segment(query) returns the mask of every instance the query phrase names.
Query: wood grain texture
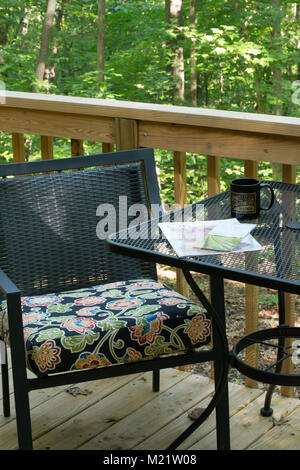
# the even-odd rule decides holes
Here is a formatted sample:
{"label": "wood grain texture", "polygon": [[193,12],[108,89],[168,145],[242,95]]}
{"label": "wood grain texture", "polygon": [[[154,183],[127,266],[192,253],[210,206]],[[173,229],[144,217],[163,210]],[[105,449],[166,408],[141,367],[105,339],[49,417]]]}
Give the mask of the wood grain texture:
{"label": "wood grain texture", "polygon": [[[187,190],[186,183],[186,154],[183,152],[174,152],[173,158],[174,164],[174,203],[183,208],[186,203]],[[189,287],[187,283],[181,270],[177,268],[176,271],[176,291],[183,295],[187,297],[189,296]],[[190,366],[184,366],[180,369],[186,370],[190,370]]]}
{"label": "wood grain texture", "polygon": [[[296,315],[296,311],[295,296],[291,294],[286,293],[284,294],[285,314],[285,323],[291,326],[295,326]],[[289,183],[296,183],[296,166],[284,164],[282,167],[282,178],[284,182]],[[282,203],[285,205],[285,206],[288,213],[292,214],[295,210],[295,206],[296,202],[294,198],[290,198]],[[293,373],[294,367],[292,361],[288,360],[283,362],[282,372],[289,374]],[[281,394],[286,397],[293,397],[295,393],[295,389],[292,387],[281,386]],[[293,254],[292,252],[287,254],[291,259],[292,263]],[[291,345],[293,340],[287,340],[287,345]]]}
{"label": "wood grain texture", "polygon": [[116,147],[116,151],[122,150],[126,150],[138,148],[139,144],[138,137],[138,125],[137,121],[128,119],[120,118],[115,118],[115,125]]}
{"label": "wood grain texture", "polygon": [[41,143],[41,154],[42,160],[44,160],[53,159],[54,155],[53,150],[53,138],[50,136],[42,136],[40,137]]}
{"label": "wood grain texture", "polygon": [[87,98],[6,91],[6,104],[1,106],[8,107],[49,111],[95,116],[117,117],[138,120],[162,122],[166,123],[185,124],[193,126],[202,126],[214,128],[270,134],[300,137],[300,118],[295,118],[262,114],[248,113],[179,106],[173,106],[145,103]]}
{"label": "wood grain texture", "polygon": [[210,197],[219,193],[220,191],[220,158],[216,156],[207,156],[207,179],[208,193],[208,197]]}
{"label": "wood grain texture", "polygon": [[17,162],[24,162],[25,160],[24,138],[24,135],[21,133],[13,133],[12,136],[13,157],[13,161],[16,163]]}
{"label": "wood grain texture", "polygon": [[215,156],[248,160],[269,161],[280,163],[287,163],[296,165],[300,165],[300,138],[274,135],[263,134],[256,132],[235,131],[208,127],[198,127],[190,125],[168,124],[142,121],[139,127],[139,140],[140,146],[160,148],[176,151],[194,152],[200,154]]}
{"label": "wood grain texture", "polygon": [[0,106],[0,128],[2,131],[60,137],[64,137],[77,139],[90,140],[102,142],[115,142],[114,125],[114,120],[111,118],[80,115],[74,115],[62,112],[48,112],[10,108]]}
{"label": "wood grain texture", "polygon": [[[82,389],[87,389],[90,393],[86,395],[73,396],[66,392],[66,386],[32,391],[30,395],[35,449],[89,449],[97,451],[101,448],[127,450],[132,447],[137,450],[163,449],[191,423],[187,413],[195,407],[205,407],[211,398],[210,393],[214,387],[213,382],[194,373],[188,374],[175,369],[161,370],[161,392],[151,392],[151,373],[118,377],[85,383]],[[274,416],[278,426],[270,419],[261,417],[259,412],[264,399],[263,389],[250,389],[240,385],[229,383],[231,444],[232,449],[240,449],[251,448],[276,450],[290,448],[300,450],[299,433],[300,413],[300,399],[284,398],[275,393],[274,402]],[[215,415],[214,412],[178,449],[216,449]],[[16,449],[17,443],[15,413],[12,396],[12,414],[10,418],[0,417],[0,450]]]}
{"label": "wood grain texture", "polygon": [[71,139],[71,155],[74,156],[83,156],[84,154],[83,140],[77,139]]}
{"label": "wood grain texture", "polygon": [[[253,285],[245,285],[245,334],[249,334],[259,329],[258,314],[258,287]],[[254,345],[246,349],[246,363],[253,367],[257,367],[258,363],[258,345]],[[244,176],[251,178],[257,178],[257,172],[258,166],[257,161],[249,160],[244,160]],[[248,387],[253,388],[258,387],[258,382],[246,376],[245,382]],[[246,260],[247,263],[247,257]]]}

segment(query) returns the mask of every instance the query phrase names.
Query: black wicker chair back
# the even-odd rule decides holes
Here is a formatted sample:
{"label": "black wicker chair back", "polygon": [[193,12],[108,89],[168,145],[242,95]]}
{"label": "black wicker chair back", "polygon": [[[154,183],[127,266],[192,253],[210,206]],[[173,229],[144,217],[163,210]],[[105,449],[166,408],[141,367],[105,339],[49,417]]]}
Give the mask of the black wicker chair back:
{"label": "black wicker chair back", "polygon": [[[75,288],[87,287],[99,283],[143,277],[156,278],[155,264],[114,254],[105,249],[103,235],[106,231],[115,232],[132,221],[137,215],[127,216],[127,208],[135,204],[141,204],[147,208],[152,202],[150,198],[153,191],[149,193],[146,185],[147,177],[143,160],[152,157],[151,152],[132,151],[130,159],[143,157],[140,161],[104,168],[105,156],[100,156],[66,159],[61,164],[64,169],[69,169],[71,161],[77,163],[79,168],[86,164],[101,165],[101,167],[53,174],[43,174],[26,176],[21,178],[4,178],[0,180],[0,267],[18,287],[23,295],[35,295]],[[40,170],[39,165],[32,164],[29,170]],[[48,162],[47,168],[52,172],[53,162]],[[116,153],[114,163],[118,164],[118,158]],[[121,152],[122,158],[129,152]]]}
{"label": "black wicker chair back", "polygon": [[[126,208],[121,215],[117,208],[125,202],[118,196],[126,194],[126,206],[141,203],[147,207],[147,198],[141,163],[134,163],[120,167],[94,169],[50,175],[29,176],[23,178],[5,179],[0,182],[0,266],[20,289],[23,296],[90,286],[98,283],[138,277],[155,277],[155,267],[148,263],[125,257],[121,257],[104,249],[105,240],[101,239],[107,215],[105,208],[112,210],[107,229],[111,225],[113,232],[118,231],[120,217],[126,217]],[[98,207],[102,204],[101,215],[96,216]],[[97,232],[97,224],[100,232],[98,239]]]}

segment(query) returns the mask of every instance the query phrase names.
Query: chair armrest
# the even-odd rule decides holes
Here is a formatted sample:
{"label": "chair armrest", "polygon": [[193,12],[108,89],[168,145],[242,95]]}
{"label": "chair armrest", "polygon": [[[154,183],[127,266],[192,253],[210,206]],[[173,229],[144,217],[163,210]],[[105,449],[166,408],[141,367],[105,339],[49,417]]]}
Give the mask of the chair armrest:
{"label": "chair armrest", "polygon": [[20,291],[10,278],[0,269],[0,289],[5,295],[9,295],[10,296],[16,294],[20,294]]}
{"label": "chair armrest", "polygon": [[10,278],[0,269],[0,290],[4,293],[6,297],[8,318],[10,326],[10,330],[20,329],[23,335],[22,316],[21,295],[20,291]]}
{"label": "chair armrest", "polygon": [[20,359],[23,359],[24,353],[23,346],[24,348],[24,338],[23,329],[22,312],[21,297],[21,293],[17,286],[13,282],[5,273],[5,272],[0,269],[0,290],[4,293],[6,297],[7,307],[7,312],[9,325],[10,335],[10,343],[12,348],[12,343],[17,344],[21,344],[21,354],[23,354]]}
{"label": "chair armrest", "polygon": [[21,297],[21,292],[9,277],[0,269],[0,290],[6,295],[7,307],[7,312],[9,327],[9,340],[12,364],[14,387],[16,383],[20,383],[22,381],[24,385],[27,381],[26,366],[27,368],[26,361],[25,340],[24,336],[22,312]]}

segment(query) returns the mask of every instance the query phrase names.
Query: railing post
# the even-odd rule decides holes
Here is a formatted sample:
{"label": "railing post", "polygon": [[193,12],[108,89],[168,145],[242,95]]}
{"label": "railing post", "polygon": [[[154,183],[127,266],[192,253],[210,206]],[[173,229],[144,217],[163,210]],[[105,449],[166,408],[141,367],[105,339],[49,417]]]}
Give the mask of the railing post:
{"label": "railing post", "polygon": [[[245,334],[248,334],[257,330],[258,330],[258,287],[253,285],[245,284]],[[258,361],[258,350],[257,345],[253,345],[253,346],[246,349],[246,363],[256,368]],[[253,161],[245,160],[244,163],[244,174],[246,177],[255,178],[257,177],[257,162]],[[246,377],[245,382],[246,386],[252,388],[257,388],[258,382],[250,378]],[[246,264],[247,262],[247,256],[246,258]]]}
{"label": "railing post", "polygon": [[[290,326],[295,326],[295,297],[293,294],[285,293],[284,296],[285,318],[285,323]],[[287,165],[283,164],[282,167],[282,178],[283,182],[290,183],[296,183],[296,166],[292,165]],[[281,386],[281,395],[287,397],[294,397],[294,387]],[[290,374],[293,373],[293,364],[291,360],[283,362],[282,373]],[[292,207],[296,202],[290,200],[285,202],[288,206],[288,208],[292,213],[294,208]],[[290,339],[289,343],[290,345],[292,341]]]}
{"label": "railing post", "polygon": [[120,118],[115,118],[115,127],[116,143],[116,147],[117,151],[121,150],[125,150],[134,149],[139,147],[138,136],[138,121],[130,119]]}

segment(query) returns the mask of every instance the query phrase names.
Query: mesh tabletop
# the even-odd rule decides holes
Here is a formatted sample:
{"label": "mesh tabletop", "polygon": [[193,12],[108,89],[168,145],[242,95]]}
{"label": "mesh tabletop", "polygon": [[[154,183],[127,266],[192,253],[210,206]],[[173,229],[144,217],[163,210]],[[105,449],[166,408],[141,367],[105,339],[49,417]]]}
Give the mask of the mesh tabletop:
{"label": "mesh tabletop", "polygon": [[[230,208],[230,195],[229,191],[220,194],[186,207],[184,211],[180,210],[140,224],[129,227],[129,229],[110,236],[108,242],[112,250],[135,257],[146,259],[171,266],[188,269],[195,272],[199,272],[280,290],[300,294],[300,189],[299,185],[268,181],[274,189],[275,201],[271,209],[267,211],[260,211],[259,218],[248,222],[258,224],[251,234],[263,248],[258,251],[253,251],[182,258],[178,257],[158,226],[158,222],[185,220],[195,221],[201,212],[201,220],[231,219]],[[268,196],[267,192],[262,194],[262,204],[266,207]]]}

